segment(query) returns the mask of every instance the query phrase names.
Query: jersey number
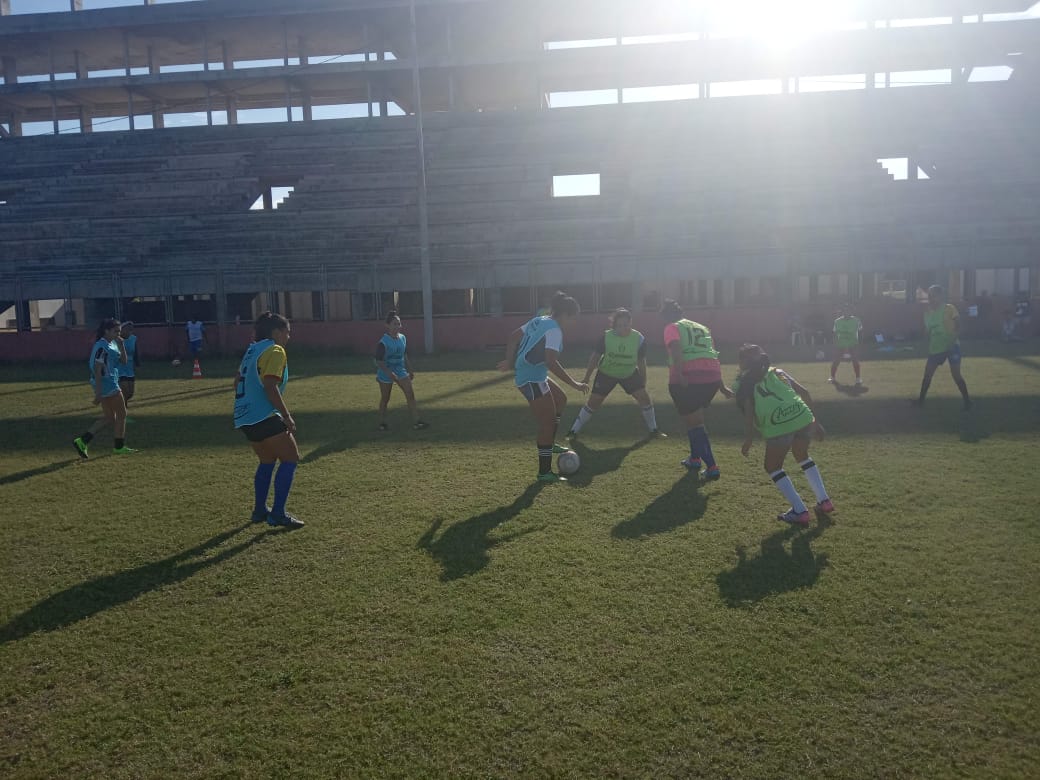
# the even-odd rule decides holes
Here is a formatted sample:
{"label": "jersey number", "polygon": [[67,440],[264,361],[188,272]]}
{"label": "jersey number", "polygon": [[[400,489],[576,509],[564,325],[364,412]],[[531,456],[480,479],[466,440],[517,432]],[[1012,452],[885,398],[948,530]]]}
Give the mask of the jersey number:
{"label": "jersey number", "polygon": [[688,347],[695,346],[701,349],[710,349],[709,345],[706,340],[707,334],[704,330],[697,328],[684,328],[681,329],[681,336],[683,347]]}

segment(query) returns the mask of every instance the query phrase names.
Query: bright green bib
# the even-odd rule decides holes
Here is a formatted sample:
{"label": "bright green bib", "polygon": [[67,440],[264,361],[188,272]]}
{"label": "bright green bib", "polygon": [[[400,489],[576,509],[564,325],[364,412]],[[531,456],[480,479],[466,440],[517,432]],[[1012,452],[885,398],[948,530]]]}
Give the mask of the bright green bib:
{"label": "bright green bib", "polygon": [[861,321],[855,317],[848,318],[840,318],[835,321],[834,329],[836,336],[836,345],[839,347],[851,347],[857,345],[859,340],[859,332],[861,328]]}
{"label": "bright green bib", "polygon": [[756,426],[764,439],[787,435],[799,430],[810,424],[814,419],[810,409],[790,385],[778,376],[775,368],[770,368],[764,378],[756,384],[754,391],[754,406]]}
{"label": "bright green bib", "polygon": [[618,336],[613,330],[606,330],[605,335],[606,352],[601,359],[598,370],[609,376],[620,379],[628,378],[636,371],[637,367],[639,346],[642,340],[642,334],[633,329],[627,337]]}
{"label": "bright green bib", "polygon": [[[683,362],[706,358],[717,359],[719,354],[714,348],[710,330],[701,324],[683,318],[676,323],[679,333]],[[669,351],[669,366],[674,363]]]}
{"label": "bright green bib", "polygon": [[949,351],[956,342],[956,336],[946,328],[946,314],[949,303],[934,310],[927,309],[924,316],[925,325],[929,335],[929,354],[937,354]]}

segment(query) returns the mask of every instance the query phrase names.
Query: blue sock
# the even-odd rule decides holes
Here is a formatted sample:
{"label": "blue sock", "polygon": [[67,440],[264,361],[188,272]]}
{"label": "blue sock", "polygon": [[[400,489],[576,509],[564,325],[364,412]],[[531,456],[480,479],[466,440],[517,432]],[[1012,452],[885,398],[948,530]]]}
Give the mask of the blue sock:
{"label": "blue sock", "polygon": [[698,426],[688,431],[691,444],[691,451],[699,452],[702,460],[709,469],[717,465],[716,463],[705,426]]}
{"label": "blue sock", "polygon": [[274,479],[274,502],[272,506],[272,514],[278,516],[285,514],[285,506],[293,481],[295,472],[297,467],[297,463],[292,463],[282,462]]}
{"label": "blue sock", "polygon": [[254,510],[260,512],[266,511],[266,501],[274,472],[275,467],[275,463],[259,463],[254,478],[255,500]]}
{"label": "blue sock", "polygon": [[701,428],[694,428],[687,430],[690,448],[690,458],[696,460],[701,460],[700,442],[695,433],[696,431],[703,430],[702,426]]}

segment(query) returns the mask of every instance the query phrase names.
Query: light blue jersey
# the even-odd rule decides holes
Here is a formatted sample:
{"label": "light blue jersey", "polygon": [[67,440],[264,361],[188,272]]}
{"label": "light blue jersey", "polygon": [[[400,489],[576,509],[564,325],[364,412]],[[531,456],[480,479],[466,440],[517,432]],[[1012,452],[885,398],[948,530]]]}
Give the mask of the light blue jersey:
{"label": "light blue jersey", "polygon": [[540,316],[532,319],[522,326],[523,335],[519,345],[515,362],[515,383],[519,387],[529,383],[537,383],[546,381],[548,377],[548,369],[545,357],[546,348],[562,353],[562,331],[556,321],[549,316]]}
{"label": "light blue jersey", "polygon": [[137,344],[137,335],[132,335],[124,340],[124,347],[127,357],[127,361],[125,365],[120,365],[120,377],[132,379],[135,378],[135,367]]}
{"label": "light blue jersey", "polygon": [[[397,379],[406,377],[408,373],[405,364],[405,355],[407,347],[407,338],[403,333],[399,333],[396,339],[387,333],[383,335],[377,344],[375,357],[376,361],[382,361]],[[377,368],[377,381],[387,384],[393,383],[394,379],[381,368]]]}
{"label": "light blue jersey", "polygon": [[[250,345],[241,361],[238,378],[235,385],[234,424],[235,428],[259,423],[271,416],[280,414],[268,398],[263,385],[260,362],[265,353],[270,349],[277,346],[273,339],[266,339]],[[288,378],[287,364],[282,365],[282,380],[279,386],[279,391],[284,393]]]}
{"label": "light blue jersey", "polygon": [[93,346],[88,364],[90,373],[90,384],[97,391],[95,376],[95,366],[101,365],[101,385],[100,393],[101,397],[107,397],[120,391],[118,382],[120,374],[121,362],[121,352],[117,345],[104,339],[99,339]]}

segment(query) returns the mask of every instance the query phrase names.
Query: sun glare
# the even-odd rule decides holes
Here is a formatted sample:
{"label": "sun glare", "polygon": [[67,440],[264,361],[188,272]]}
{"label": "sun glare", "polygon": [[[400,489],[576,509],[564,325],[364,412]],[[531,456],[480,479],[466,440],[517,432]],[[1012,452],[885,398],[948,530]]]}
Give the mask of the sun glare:
{"label": "sun glare", "polygon": [[835,0],[789,0],[785,3],[774,0],[749,0],[737,3],[724,0],[712,4],[709,11],[709,19],[713,37],[751,37],[761,40],[770,50],[780,53],[793,49],[820,33],[841,26],[845,19],[842,13],[844,4]]}

